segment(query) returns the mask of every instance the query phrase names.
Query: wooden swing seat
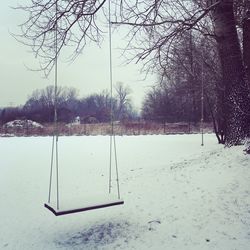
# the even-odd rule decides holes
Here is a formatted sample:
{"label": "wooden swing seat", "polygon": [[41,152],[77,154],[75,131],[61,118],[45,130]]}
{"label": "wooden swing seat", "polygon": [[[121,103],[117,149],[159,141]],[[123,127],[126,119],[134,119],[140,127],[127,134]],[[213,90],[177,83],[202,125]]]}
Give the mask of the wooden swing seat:
{"label": "wooden swing seat", "polygon": [[109,196],[107,197],[103,197],[100,199],[96,199],[91,202],[83,202],[82,204],[76,205],[72,205],[71,201],[69,204],[63,203],[57,210],[57,206],[53,204],[47,203],[44,204],[45,207],[49,210],[56,216],[58,216],[70,214],[92,210],[108,207],[113,206],[120,205],[124,204],[124,201],[120,199],[116,199]]}

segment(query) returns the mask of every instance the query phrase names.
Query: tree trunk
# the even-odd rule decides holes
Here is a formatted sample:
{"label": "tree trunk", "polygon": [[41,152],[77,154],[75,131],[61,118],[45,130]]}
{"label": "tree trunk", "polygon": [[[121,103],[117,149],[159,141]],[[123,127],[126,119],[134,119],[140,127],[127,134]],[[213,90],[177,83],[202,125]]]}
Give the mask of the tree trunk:
{"label": "tree trunk", "polygon": [[248,6],[248,9],[245,16],[243,20],[243,57],[246,74],[246,76],[248,83],[249,88],[250,86],[250,6]]}
{"label": "tree trunk", "polygon": [[217,138],[219,144],[223,144],[225,143],[224,140],[224,135],[222,130],[221,132],[221,127],[218,121],[218,119],[215,119],[215,117],[214,112],[212,107],[211,102],[207,94],[208,93],[205,93],[206,101],[207,99],[208,106],[211,116],[213,124],[214,131]]}
{"label": "tree trunk", "polygon": [[241,51],[240,48],[233,9],[233,0],[221,0],[221,1],[214,10],[212,14],[213,14],[214,23],[216,39],[221,63],[222,73],[222,84],[225,88],[224,95],[224,102],[222,105],[222,110],[225,122],[225,142],[227,146],[240,144],[247,135],[248,134],[249,118],[247,114],[248,91],[247,84],[244,77],[244,69]]}

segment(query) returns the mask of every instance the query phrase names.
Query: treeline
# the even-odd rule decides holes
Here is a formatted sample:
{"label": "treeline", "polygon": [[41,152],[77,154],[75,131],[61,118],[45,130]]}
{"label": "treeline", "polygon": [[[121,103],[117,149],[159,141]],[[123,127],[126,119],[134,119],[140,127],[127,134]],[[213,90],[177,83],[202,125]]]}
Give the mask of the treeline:
{"label": "treeline", "polygon": [[27,119],[43,123],[49,123],[54,121],[55,105],[55,95],[56,97],[57,121],[62,122],[69,123],[74,121],[76,117],[80,117],[82,123],[89,123],[108,122],[111,118],[111,104],[112,106],[114,120],[119,120],[134,119],[137,115],[135,110],[132,105],[129,95],[131,90],[122,83],[118,83],[115,87],[115,92],[114,97],[111,97],[108,91],[103,91],[100,93],[92,94],[86,97],[78,98],[78,92],[75,88],[63,87],[58,87],[56,95],[55,94],[53,86],[49,86],[44,89],[35,90],[31,95],[23,106],[17,107],[8,107],[0,110],[0,119],[2,124],[17,119]]}
{"label": "treeline", "polygon": [[169,122],[177,122],[184,121],[195,124],[199,123],[202,119],[205,122],[213,122],[215,132],[220,143],[224,143],[225,122],[222,109],[224,102],[225,89],[221,82],[222,74],[218,52],[215,45],[215,41],[203,38],[193,31],[187,31],[182,36],[172,51],[171,58],[166,58],[165,64],[160,66],[158,70],[159,84],[155,86],[147,93],[143,103],[142,116],[144,119],[163,120]]}

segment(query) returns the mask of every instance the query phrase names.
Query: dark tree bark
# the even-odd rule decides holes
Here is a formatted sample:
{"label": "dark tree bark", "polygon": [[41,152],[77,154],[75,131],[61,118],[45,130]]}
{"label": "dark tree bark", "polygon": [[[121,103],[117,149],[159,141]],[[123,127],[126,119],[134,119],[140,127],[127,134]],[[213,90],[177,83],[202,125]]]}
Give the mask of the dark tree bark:
{"label": "dark tree bark", "polygon": [[222,72],[222,83],[225,87],[224,96],[224,103],[222,103],[222,112],[224,116],[225,124],[225,141],[226,145],[236,145],[241,143],[244,138],[249,134],[249,124],[248,107],[249,96],[247,84],[244,76],[245,72],[236,27],[235,19],[233,9],[233,0],[221,0],[220,2],[213,11],[213,15],[215,28],[215,33],[221,62]]}
{"label": "dark tree bark", "polygon": [[246,76],[248,81],[249,88],[250,86],[250,5],[246,13],[246,15],[243,20],[243,56],[244,64],[246,72]]}

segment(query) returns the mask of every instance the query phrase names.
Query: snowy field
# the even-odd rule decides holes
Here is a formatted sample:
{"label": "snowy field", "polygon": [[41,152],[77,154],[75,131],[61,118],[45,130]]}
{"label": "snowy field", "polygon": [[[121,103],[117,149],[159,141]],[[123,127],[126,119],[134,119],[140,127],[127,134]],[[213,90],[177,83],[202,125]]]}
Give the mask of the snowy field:
{"label": "snowy field", "polygon": [[[0,168],[0,249],[45,250],[58,249],[93,249],[180,250],[184,249],[197,250],[209,249],[224,250],[250,250],[250,155],[243,155],[243,147],[233,147],[227,150],[218,144],[214,135],[205,135],[205,147],[200,147],[201,141],[200,135],[179,135],[157,136],[143,136],[117,137],[117,144],[121,192],[125,205],[118,206],[58,217],[54,215],[43,207],[43,203],[47,201],[51,146],[52,139],[48,137],[12,138],[0,138],[1,163]],[[61,203],[69,199],[83,201],[89,196],[108,191],[109,145],[109,136],[99,136],[83,137],[62,137],[59,141],[59,149],[60,161],[59,169],[60,183],[60,199]]]}

